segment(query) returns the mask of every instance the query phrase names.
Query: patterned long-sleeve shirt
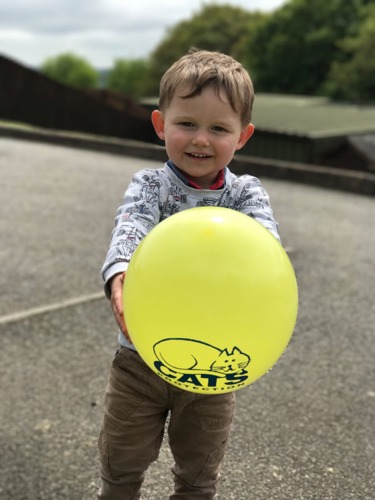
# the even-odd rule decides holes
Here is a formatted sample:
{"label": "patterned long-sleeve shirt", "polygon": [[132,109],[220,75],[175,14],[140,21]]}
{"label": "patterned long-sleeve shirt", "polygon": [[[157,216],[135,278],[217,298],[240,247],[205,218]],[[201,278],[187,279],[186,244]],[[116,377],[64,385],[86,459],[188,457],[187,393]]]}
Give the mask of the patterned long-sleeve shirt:
{"label": "patterned long-sleeve shirt", "polygon": [[145,169],[135,174],[124,196],[124,200],[117,212],[109,250],[102,268],[102,276],[105,283],[106,296],[110,296],[108,285],[110,279],[116,274],[126,271],[132,255],[141,241],[158,223],[176,213],[190,208],[202,206],[219,206],[236,210],[252,217],[264,226],[279,240],[277,225],[269,201],[268,195],[257,178],[250,175],[245,175],[238,177],[225,168],[223,187],[215,190],[205,189],[197,189],[189,186],[175,173],[173,168],[168,163],[159,169]]}

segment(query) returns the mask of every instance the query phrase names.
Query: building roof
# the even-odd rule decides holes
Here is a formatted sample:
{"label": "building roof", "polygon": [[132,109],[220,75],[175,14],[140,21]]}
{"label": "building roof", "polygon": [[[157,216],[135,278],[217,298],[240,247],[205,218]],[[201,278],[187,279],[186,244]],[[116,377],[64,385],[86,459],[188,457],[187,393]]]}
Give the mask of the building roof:
{"label": "building roof", "polygon": [[320,138],[332,136],[337,136],[368,133],[375,133],[375,106],[338,103],[332,102],[328,98],[322,97],[270,94],[258,93],[255,97],[252,122],[260,130]]}
{"label": "building roof", "polygon": [[[256,93],[254,104],[252,121],[258,130],[285,134],[307,136],[311,138],[323,138],[368,133],[375,133],[375,105],[359,105],[333,102],[329,98],[305,96]],[[154,108],[158,106],[158,99],[154,98],[141,100],[143,105]]]}

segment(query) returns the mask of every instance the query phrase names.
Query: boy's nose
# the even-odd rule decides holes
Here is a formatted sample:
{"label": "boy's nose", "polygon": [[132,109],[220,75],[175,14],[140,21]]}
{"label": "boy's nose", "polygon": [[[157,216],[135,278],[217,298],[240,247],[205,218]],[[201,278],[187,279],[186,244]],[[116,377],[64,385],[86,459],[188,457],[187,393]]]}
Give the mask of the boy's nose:
{"label": "boy's nose", "polygon": [[193,145],[197,146],[204,147],[209,145],[209,141],[208,136],[206,132],[202,130],[197,130],[196,134],[194,136],[192,141]]}

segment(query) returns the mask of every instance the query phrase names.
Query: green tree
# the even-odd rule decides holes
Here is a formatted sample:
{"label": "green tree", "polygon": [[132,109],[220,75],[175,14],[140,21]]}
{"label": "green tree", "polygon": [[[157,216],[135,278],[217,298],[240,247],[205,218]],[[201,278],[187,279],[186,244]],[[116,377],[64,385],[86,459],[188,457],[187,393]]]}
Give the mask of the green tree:
{"label": "green tree", "polygon": [[246,64],[251,70],[258,91],[306,94],[320,94],[329,71],[332,61],[337,59],[341,50],[338,41],[357,31],[361,7],[374,0],[291,0],[286,4],[278,9],[253,31],[249,34]]}
{"label": "green tree", "polygon": [[339,42],[339,47],[342,52],[342,60],[334,61],[333,63],[325,86],[327,94],[334,98],[343,99],[359,102],[375,101],[375,59],[374,55],[375,45],[375,5],[367,7],[363,11],[363,20],[356,35],[347,37]]}
{"label": "green tree", "polygon": [[41,71],[44,75],[56,80],[61,83],[67,85],[80,88],[92,88],[98,85],[99,76],[97,71],[85,59],[71,53],[64,53],[48,59],[42,64]]}
{"label": "green tree", "polygon": [[107,78],[106,87],[113,90],[123,93],[132,98],[138,98],[144,96],[144,91],[146,78],[148,67],[148,62],[144,59],[136,59],[132,60],[122,59],[117,59],[114,66],[109,73]]}
{"label": "green tree", "polygon": [[148,95],[157,94],[160,78],[169,66],[191,48],[196,47],[200,49],[219,51],[233,56],[240,60],[243,58],[245,48],[242,41],[252,26],[260,22],[265,15],[257,12],[252,13],[240,8],[227,5],[207,4],[190,19],[180,22],[168,31],[165,37],[150,56],[150,65],[148,77]]}

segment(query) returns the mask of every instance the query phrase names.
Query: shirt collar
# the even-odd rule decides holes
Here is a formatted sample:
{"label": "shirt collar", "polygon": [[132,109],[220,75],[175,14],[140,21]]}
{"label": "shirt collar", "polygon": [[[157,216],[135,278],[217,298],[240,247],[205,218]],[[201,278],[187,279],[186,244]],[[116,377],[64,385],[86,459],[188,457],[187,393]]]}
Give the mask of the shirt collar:
{"label": "shirt collar", "polygon": [[[199,190],[204,189],[200,186],[191,180],[186,178],[181,170],[170,160],[167,163],[167,164],[179,179],[187,185],[194,188]],[[225,168],[224,168],[218,172],[218,175],[215,181],[208,189],[211,190],[215,190],[222,189],[225,184]]]}

